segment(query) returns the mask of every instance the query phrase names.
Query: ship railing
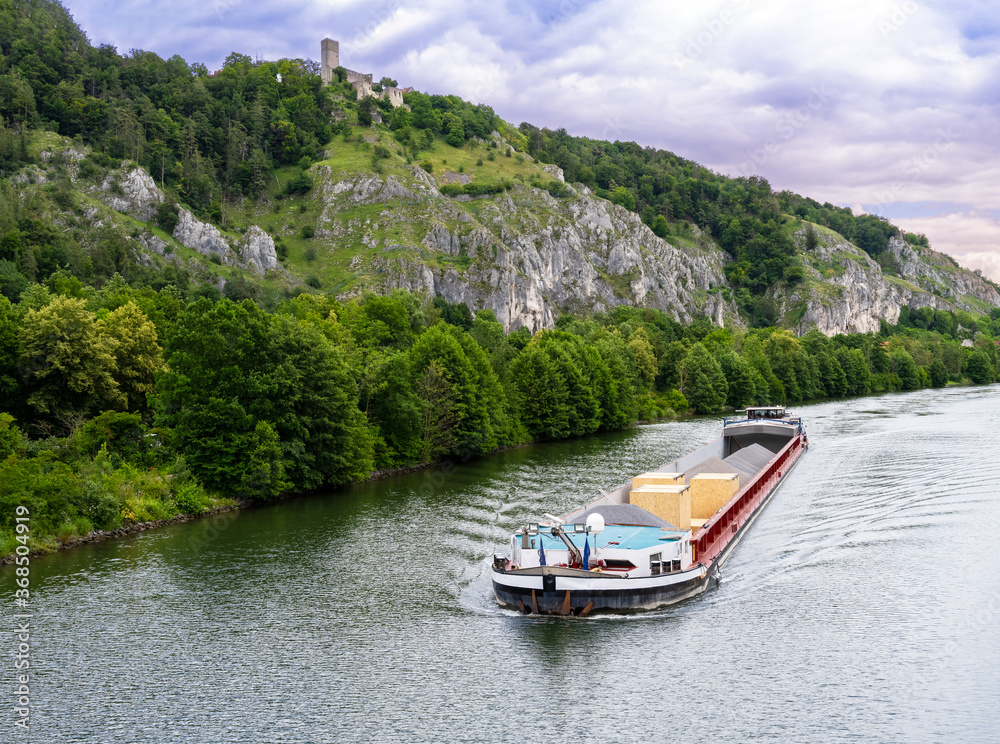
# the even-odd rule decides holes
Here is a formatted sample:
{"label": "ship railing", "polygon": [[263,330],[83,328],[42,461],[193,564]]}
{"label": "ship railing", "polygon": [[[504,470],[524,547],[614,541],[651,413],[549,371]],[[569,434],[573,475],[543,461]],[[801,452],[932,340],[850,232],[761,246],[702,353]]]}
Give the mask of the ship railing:
{"label": "ship railing", "polygon": [[743,524],[750,518],[761,503],[777,485],[787,469],[801,452],[802,446],[802,436],[796,436],[779,451],[777,455],[726,504],[693,535],[692,544],[695,550],[694,560],[708,565],[724,548]]}

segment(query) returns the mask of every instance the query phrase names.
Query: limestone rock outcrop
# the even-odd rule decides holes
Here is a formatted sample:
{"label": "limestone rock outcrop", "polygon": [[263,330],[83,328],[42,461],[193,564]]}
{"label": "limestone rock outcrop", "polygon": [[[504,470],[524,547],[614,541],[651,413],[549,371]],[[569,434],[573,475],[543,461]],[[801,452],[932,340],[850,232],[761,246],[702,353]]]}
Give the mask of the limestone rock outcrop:
{"label": "limestone rock outcrop", "polygon": [[[696,313],[705,313],[717,323],[738,322],[736,308],[721,292],[726,283],[722,269],[726,255],[711,246],[676,246],[654,235],[636,214],[590,195],[557,200],[543,190],[521,185],[504,195],[457,203],[438,194],[426,197],[429,184],[415,172],[413,184],[397,185],[366,174],[354,177],[327,173],[322,192],[324,204],[318,236],[329,241],[333,255],[350,244],[376,251],[370,258],[352,257],[350,269],[369,276],[378,292],[397,288],[442,295],[445,299],[491,309],[509,330],[524,326],[533,331],[553,326],[557,315],[569,310],[596,311],[627,303],[659,308],[681,321],[690,321]],[[351,216],[354,204],[385,204],[379,215],[362,220]],[[397,234],[408,230],[413,237],[403,242]]]}
{"label": "limestone rock outcrop", "polygon": [[172,235],[179,243],[204,255],[218,254],[223,261],[231,260],[229,255],[230,251],[229,243],[219,230],[210,224],[202,222],[196,218],[186,209],[180,208],[178,221]]}
{"label": "limestone rock outcrop", "polygon": [[[100,186],[99,198],[108,206],[115,210],[145,222],[153,220],[156,214],[156,208],[164,199],[164,195],[146,171],[139,166],[133,165],[128,170],[116,172],[108,175]],[[115,189],[115,183],[121,188]]]}
{"label": "limestone rock outcrop", "polygon": [[280,268],[273,239],[264,231],[256,225],[250,227],[244,235],[240,245],[239,252],[244,264],[262,276],[269,270],[274,270]]}
{"label": "limestone rock outcrop", "polygon": [[[993,287],[971,272],[960,269],[940,253],[922,257],[915,248],[896,238],[891,239],[887,250],[893,257],[903,278],[885,274],[877,262],[839,235],[824,228],[816,228],[822,234],[819,243],[814,250],[801,253],[806,265],[806,281],[790,290],[777,290],[774,295],[787,322],[801,335],[814,327],[829,336],[841,333],[867,333],[880,331],[880,318],[894,324],[898,322],[901,307],[977,311],[975,303],[1000,306],[1000,299]],[[804,231],[797,236],[804,246]]]}

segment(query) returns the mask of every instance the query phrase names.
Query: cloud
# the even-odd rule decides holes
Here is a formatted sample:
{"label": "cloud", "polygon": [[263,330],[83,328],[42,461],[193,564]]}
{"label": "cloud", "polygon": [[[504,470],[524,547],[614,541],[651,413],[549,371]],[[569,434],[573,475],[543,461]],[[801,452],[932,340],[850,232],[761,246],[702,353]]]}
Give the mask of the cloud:
{"label": "cloud", "polygon": [[[217,69],[231,50],[272,58],[283,56],[319,58],[319,41],[325,34],[340,40],[344,66],[389,76],[426,92],[454,94],[491,105],[502,117],[598,138],[627,140],[667,149],[731,176],[752,172],[766,177],[776,189],[790,189],[823,201],[889,213],[903,205],[938,205],[906,219],[927,219],[934,247],[981,262],[1000,248],[981,216],[1000,202],[1000,28],[993,4],[984,0],[956,3],[909,0],[837,0],[823,4],[786,0],[639,0],[632,2],[496,0],[316,1],[295,4],[225,0],[165,4],[77,1],[71,10],[96,42],[114,42],[122,51],[141,44],[166,57],[175,53]],[[961,206],[941,216],[942,202]]]}
{"label": "cloud", "polygon": [[1000,283],[1000,223],[994,216],[971,212],[956,212],[930,217],[901,218],[893,221],[901,228],[909,232],[926,234],[935,249],[952,256],[967,268],[978,269],[995,281]]}

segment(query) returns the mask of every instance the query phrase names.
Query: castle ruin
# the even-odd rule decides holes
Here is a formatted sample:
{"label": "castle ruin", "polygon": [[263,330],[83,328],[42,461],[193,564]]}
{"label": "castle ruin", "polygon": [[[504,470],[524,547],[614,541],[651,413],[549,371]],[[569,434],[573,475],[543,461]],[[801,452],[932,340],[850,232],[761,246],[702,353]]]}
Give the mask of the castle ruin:
{"label": "castle ruin", "polygon": [[[335,78],[335,68],[340,67],[339,48],[339,41],[328,38],[324,38],[321,43],[321,78],[324,85],[329,85]],[[359,100],[370,95],[379,95],[379,92],[374,90],[373,75],[369,73],[362,73],[344,68],[346,75],[346,80],[356,89]],[[390,102],[392,106],[397,107],[404,105],[403,100],[404,89],[388,86],[383,86],[380,96]]]}

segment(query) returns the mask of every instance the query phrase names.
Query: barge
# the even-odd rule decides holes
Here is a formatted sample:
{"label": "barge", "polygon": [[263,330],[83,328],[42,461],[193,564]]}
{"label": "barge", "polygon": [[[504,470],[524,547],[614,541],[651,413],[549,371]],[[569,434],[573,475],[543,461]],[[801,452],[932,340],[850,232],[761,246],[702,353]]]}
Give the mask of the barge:
{"label": "barge", "polygon": [[722,436],[694,452],[634,478],[625,485],[561,517],[545,514],[546,521],[525,524],[513,534],[508,555],[494,555],[491,578],[498,605],[525,613],[586,616],[593,612],[626,612],[652,610],[687,599],[704,591],[809,444],[803,423],[780,406],[748,407],[742,416],[724,419]]}

